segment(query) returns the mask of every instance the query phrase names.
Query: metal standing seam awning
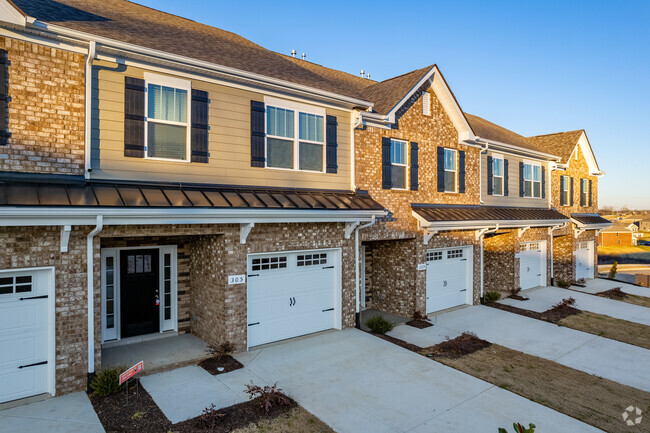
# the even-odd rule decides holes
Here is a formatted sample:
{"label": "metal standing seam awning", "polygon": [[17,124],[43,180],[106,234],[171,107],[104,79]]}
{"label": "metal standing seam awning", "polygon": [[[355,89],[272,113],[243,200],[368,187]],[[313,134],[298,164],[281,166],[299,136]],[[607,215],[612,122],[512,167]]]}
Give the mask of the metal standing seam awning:
{"label": "metal standing seam awning", "polygon": [[588,230],[602,230],[612,226],[613,223],[597,214],[591,213],[571,213],[571,222],[575,224],[578,229],[583,231]]}

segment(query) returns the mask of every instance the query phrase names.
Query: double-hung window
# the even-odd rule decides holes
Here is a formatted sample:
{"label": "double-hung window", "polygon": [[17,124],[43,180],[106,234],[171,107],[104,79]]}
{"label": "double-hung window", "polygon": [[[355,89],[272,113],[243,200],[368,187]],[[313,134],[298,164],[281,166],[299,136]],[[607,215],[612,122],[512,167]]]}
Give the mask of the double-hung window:
{"label": "double-hung window", "polygon": [[396,189],[406,189],[407,164],[407,160],[406,158],[408,145],[406,141],[391,139],[391,165],[392,187]]}
{"label": "double-hung window", "polygon": [[534,164],[524,163],[524,174],[523,178],[524,188],[524,192],[523,196],[531,198],[541,198],[541,166]]}
{"label": "double-hung window", "polygon": [[191,85],[190,81],[158,75],[145,74],[147,96],[146,101],[146,120],[147,124],[145,129],[146,139],[146,157],[153,158],[187,161],[189,160],[189,146],[191,129],[189,125]]}
{"label": "double-hung window", "polygon": [[324,110],[311,109],[297,104],[283,104],[273,100],[273,103],[266,106],[266,167],[296,170],[324,172],[325,138],[325,115]]}
{"label": "double-hung window", "polygon": [[588,179],[581,179],[581,206],[588,206],[589,204],[589,190]]}
{"label": "double-hung window", "polygon": [[504,195],[504,162],[503,157],[499,156],[493,155],[492,164],[492,172],[493,180],[492,178],[493,186],[493,195]]}
{"label": "double-hung window", "polygon": [[457,151],[455,150],[444,148],[444,192],[456,192],[457,180]]}
{"label": "double-hung window", "polygon": [[560,190],[561,197],[560,200],[561,201],[560,205],[565,206],[569,205],[570,193],[570,181],[569,176],[561,176],[560,185],[561,192]]}

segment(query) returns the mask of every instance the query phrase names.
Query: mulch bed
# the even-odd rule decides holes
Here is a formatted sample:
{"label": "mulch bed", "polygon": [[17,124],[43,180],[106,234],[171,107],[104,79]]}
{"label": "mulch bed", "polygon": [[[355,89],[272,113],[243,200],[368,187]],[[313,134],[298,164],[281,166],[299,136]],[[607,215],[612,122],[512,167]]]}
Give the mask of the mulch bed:
{"label": "mulch bed", "polygon": [[507,298],[513,299],[521,301],[526,301],[530,299],[525,297],[524,297],[520,295],[509,295]]}
{"label": "mulch bed", "polygon": [[423,349],[415,344],[408,343],[400,339],[393,337],[387,335],[377,334],[369,332],[370,334],[387,341],[397,345],[408,350],[415,352],[419,352]]}
{"label": "mulch bed", "polygon": [[456,358],[476,352],[485,348],[490,347],[492,343],[482,339],[471,333],[465,332],[463,334],[453,339],[448,340],[423,350],[422,353],[430,357],[437,357]]}
{"label": "mulch bed", "polygon": [[546,321],[557,325],[559,321],[566,317],[582,313],[582,310],[567,306],[554,307],[541,313],[495,302],[495,303],[486,304],[491,307],[536,319]]}
{"label": "mulch bed", "polygon": [[130,386],[128,407],[126,403],[125,392],[119,392],[107,397],[91,396],[91,401],[103,426],[107,433],[125,433],[129,432],[146,433],[163,433],[171,431],[175,433],[193,433],[200,432],[225,433],[257,422],[263,419],[271,419],[286,413],[298,405],[292,399],[290,405],[281,406],[273,405],[267,415],[259,398],[222,409],[216,412],[224,416],[217,417],[216,425],[212,428],[203,426],[201,422],[201,416],[173,425],[164,415],[144,388],[140,386],[138,397],[135,393],[135,385]]}
{"label": "mulch bed", "polygon": [[424,320],[419,319],[415,319],[405,323],[408,325],[419,329],[429,328],[428,327],[434,326],[431,322]]}
{"label": "mulch bed", "polygon": [[[220,358],[215,357],[209,358],[201,361],[198,365],[213,375],[217,375],[230,372],[244,367],[242,364],[230,355],[225,355]],[[217,367],[222,367],[225,369],[223,371],[219,371]]]}
{"label": "mulch bed", "polygon": [[618,287],[605,291],[596,293],[597,296],[605,297],[606,298],[613,299],[617,300],[624,299],[628,296],[625,292],[622,292],[620,287]]}

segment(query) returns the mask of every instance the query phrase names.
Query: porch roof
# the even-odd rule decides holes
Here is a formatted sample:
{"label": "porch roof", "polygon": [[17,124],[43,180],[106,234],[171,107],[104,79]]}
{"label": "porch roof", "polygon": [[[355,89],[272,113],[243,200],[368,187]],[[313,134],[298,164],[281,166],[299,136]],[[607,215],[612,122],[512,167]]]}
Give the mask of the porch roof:
{"label": "porch roof", "polygon": [[572,213],[571,218],[576,225],[581,226],[597,226],[608,227],[612,225],[612,222],[604,218],[597,214],[591,213]]}

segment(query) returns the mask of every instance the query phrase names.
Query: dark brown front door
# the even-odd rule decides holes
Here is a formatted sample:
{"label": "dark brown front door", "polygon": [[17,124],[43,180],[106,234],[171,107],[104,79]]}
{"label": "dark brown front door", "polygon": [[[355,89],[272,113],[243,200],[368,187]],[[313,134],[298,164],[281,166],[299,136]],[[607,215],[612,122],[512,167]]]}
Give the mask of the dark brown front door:
{"label": "dark brown front door", "polygon": [[145,334],[159,332],[160,323],[159,316],[159,249],[139,249],[137,250],[128,250],[120,252],[120,277],[121,337],[125,338]]}

